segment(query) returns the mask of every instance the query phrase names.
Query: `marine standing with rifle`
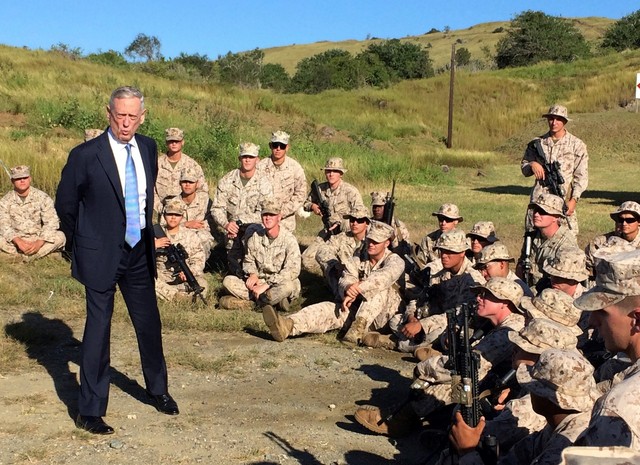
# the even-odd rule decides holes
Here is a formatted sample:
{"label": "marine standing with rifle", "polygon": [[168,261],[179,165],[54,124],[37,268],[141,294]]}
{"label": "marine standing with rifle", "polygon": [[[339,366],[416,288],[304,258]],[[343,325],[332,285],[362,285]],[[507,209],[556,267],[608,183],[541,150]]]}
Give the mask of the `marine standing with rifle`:
{"label": "marine standing with rifle", "polygon": [[[578,225],[576,213],[576,206],[582,194],[586,190],[588,183],[588,157],[587,148],[584,142],[566,130],[565,125],[569,121],[567,108],[557,104],[550,107],[548,112],[541,116],[547,119],[549,130],[546,134],[536,138],[528,144],[521,162],[521,171],[525,177],[534,176],[536,180],[530,196],[531,201],[541,193],[550,193],[562,197],[565,201],[565,214],[567,223],[574,234],[578,235]],[[527,231],[532,229],[532,215],[528,211],[526,222]],[[555,188],[554,183],[562,192],[552,192]]]}

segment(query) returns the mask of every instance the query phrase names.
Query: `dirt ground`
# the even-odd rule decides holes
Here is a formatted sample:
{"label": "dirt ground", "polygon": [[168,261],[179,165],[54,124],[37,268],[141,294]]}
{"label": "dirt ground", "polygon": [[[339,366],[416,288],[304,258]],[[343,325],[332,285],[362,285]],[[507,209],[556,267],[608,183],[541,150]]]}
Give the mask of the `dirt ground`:
{"label": "dirt ground", "polygon": [[[61,320],[45,318],[37,312],[23,315],[22,320],[7,324],[4,329],[9,336],[25,339],[25,355],[34,361],[24,373],[0,376],[0,464],[186,464],[198,463],[221,464],[421,464],[429,454],[419,443],[417,436],[397,441],[368,433],[352,419],[358,404],[371,403],[378,405],[402,401],[408,391],[413,363],[409,356],[376,349],[356,348],[303,337],[275,343],[266,332],[244,333],[194,333],[165,332],[164,341],[169,370],[170,391],[180,406],[181,414],[174,417],[159,414],[146,400],[134,336],[130,324],[114,322],[112,348],[112,382],[109,408],[105,420],[117,430],[112,436],[95,436],[75,428],[72,418],[76,410],[78,361],[82,322],[72,328]],[[21,325],[38,328],[49,341],[43,345],[38,335],[22,336]]]}

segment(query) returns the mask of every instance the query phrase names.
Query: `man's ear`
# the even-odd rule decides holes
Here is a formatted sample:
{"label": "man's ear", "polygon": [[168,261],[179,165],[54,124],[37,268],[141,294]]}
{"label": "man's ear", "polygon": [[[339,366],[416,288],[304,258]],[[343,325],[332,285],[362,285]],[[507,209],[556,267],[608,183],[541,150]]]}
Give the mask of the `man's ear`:
{"label": "man's ear", "polygon": [[636,307],[633,311],[628,314],[632,318],[633,322],[633,329],[636,333],[640,333],[640,307]]}

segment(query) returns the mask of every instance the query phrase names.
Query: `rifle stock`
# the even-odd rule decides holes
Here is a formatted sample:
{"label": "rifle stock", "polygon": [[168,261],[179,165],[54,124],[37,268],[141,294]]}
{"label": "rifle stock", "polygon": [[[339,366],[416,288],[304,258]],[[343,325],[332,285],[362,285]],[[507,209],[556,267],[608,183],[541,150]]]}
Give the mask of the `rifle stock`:
{"label": "rifle stock", "polygon": [[[563,213],[566,217],[568,207],[566,203],[565,192],[562,186],[565,182],[564,178],[561,173],[559,161],[550,162],[546,159],[540,139],[536,139],[534,143],[536,155],[536,161],[541,164],[544,170],[545,176],[543,180],[540,180],[540,184],[548,189],[550,193],[563,199]],[[571,229],[570,223],[567,220],[567,226]]]}
{"label": "rifle stock", "polygon": [[382,221],[391,226],[392,226],[393,219],[395,207],[395,198],[394,200],[396,180],[393,180],[391,194],[387,193],[383,210],[383,216]]}
{"label": "rifle stock", "polygon": [[320,209],[322,221],[325,233],[327,234],[327,239],[331,234],[335,235],[340,232],[340,228],[339,224],[331,229],[335,225],[331,223],[330,218],[331,215],[328,202],[324,199],[320,189],[318,181],[314,179],[311,184],[312,201],[313,199]]}

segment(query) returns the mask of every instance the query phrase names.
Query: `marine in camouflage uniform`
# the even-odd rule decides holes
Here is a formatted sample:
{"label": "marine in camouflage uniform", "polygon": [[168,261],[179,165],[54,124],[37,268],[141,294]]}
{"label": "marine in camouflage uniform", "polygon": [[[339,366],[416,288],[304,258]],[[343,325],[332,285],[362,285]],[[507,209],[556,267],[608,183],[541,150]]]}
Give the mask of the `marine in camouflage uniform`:
{"label": "marine in camouflage uniform", "polygon": [[467,235],[470,242],[470,249],[467,256],[474,266],[482,251],[483,248],[494,243],[499,240],[495,232],[495,228],[493,222],[489,221],[481,221],[474,224],[471,230]]}
{"label": "marine in camouflage uniform", "polygon": [[[242,263],[243,279],[233,275],[227,275],[222,282],[223,286],[232,296],[245,302],[254,301],[261,305],[278,305],[284,310],[288,309],[290,301],[295,299],[299,296],[301,288],[299,277],[301,267],[299,246],[293,234],[281,226],[280,204],[273,201],[268,201],[263,205],[261,213],[263,227],[257,231],[248,238],[246,252]],[[226,304],[221,298],[220,305],[226,308],[233,308],[234,301],[226,298],[232,305]]]}
{"label": "marine in camouflage uniform", "polygon": [[267,178],[273,187],[273,198],[282,205],[282,226],[291,232],[295,232],[296,224],[295,214],[302,206],[306,197],[307,189],[305,173],[301,165],[296,161],[288,156],[290,135],[285,132],[277,131],[272,134],[270,142],[271,154],[269,158],[260,160],[257,167],[258,173]]}
{"label": "marine in camouflage uniform", "polygon": [[240,168],[232,170],[219,180],[212,204],[211,211],[215,224],[223,231],[226,238],[227,261],[230,273],[240,277],[242,272],[241,268],[247,239],[261,226],[261,208],[273,195],[273,187],[267,177],[260,173],[257,169],[259,153],[259,146],[250,142],[245,142],[239,145],[239,154]]}
{"label": "marine in camouflage uniform", "polygon": [[64,233],[59,230],[60,222],[52,200],[47,194],[31,185],[30,168],[25,165],[20,165],[11,169],[10,176],[14,189],[6,194],[0,201],[0,251],[21,258],[25,261],[41,258],[62,248],[66,241]]}
{"label": "marine in camouflage uniform", "polygon": [[365,238],[370,220],[366,209],[357,208],[348,215],[344,215],[349,219],[349,230],[330,236],[329,240],[321,244],[316,255],[316,260],[320,266],[330,288],[337,302],[342,299],[339,290],[339,281],[345,269],[345,262],[349,260],[354,256],[362,258],[366,258],[366,247]]}
{"label": "marine in camouflage uniform", "polygon": [[303,206],[304,210],[313,212],[317,215],[321,215],[320,204],[321,200],[327,204],[330,215],[329,222],[332,226],[332,231],[321,230],[315,239],[305,250],[302,255],[302,264],[304,269],[310,272],[319,273],[318,263],[315,261],[318,250],[331,235],[341,231],[349,231],[348,215],[355,210],[366,210],[360,193],[354,186],[341,179],[346,171],[341,158],[330,158],[323,168],[327,181],[318,185],[322,199],[317,199],[311,191]]}
{"label": "marine in camouflage uniform", "polygon": [[440,206],[438,210],[431,215],[437,217],[439,225],[438,229],[426,235],[422,239],[420,245],[415,247],[415,260],[418,268],[421,269],[428,265],[432,268],[432,275],[441,268],[440,255],[435,245],[442,234],[457,228],[458,223],[463,222],[463,218],[460,214],[458,207],[454,204],[447,203]]}
{"label": "marine in camouflage uniform", "polygon": [[534,295],[529,286],[512,271],[510,269],[509,264],[515,261],[504,244],[498,242],[486,246],[481,250],[480,255],[476,260],[474,268],[480,272],[485,280],[495,277],[503,277],[517,283],[523,290],[524,295],[531,297]]}
{"label": "marine in camouflage uniform", "polygon": [[[394,216],[391,221],[391,225],[394,229],[394,237],[391,246],[391,250],[402,257],[406,255],[411,255],[412,251],[411,240],[410,234],[404,222],[397,219],[394,214]],[[382,192],[371,192],[370,194],[372,199],[371,203],[372,211],[372,219],[379,221],[382,221],[384,216],[384,207],[386,203],[387,195]]]}
{"label": "marine in camouflage uniform", "polygon": [[636,249],[640,248],[640,236],[639,232],[640,210],[640,204],[632,201],[626,201],[621,204],[610,216],[615,223],[615,230],[611,232],[596,237],[589,243],[585,249],[586,259],[586,266],[592,279],[594,278],[595,266],[593,255],[599,249],[613,244],[618,240],[623,240],[627,242]]}
{"label": "marine in camouflage uniform", "polygon": [[400,309],[402,302],[399,292],[400,281],[403,277],[404,265],[402,258],[387,249],[394,229],[383,223],[373,221],[367,235],[367,246],[368,258],[364,260],[353,256],[350,263],[346,263],[344,276],[340,281],[340,289],[343,296],[342,303],[324,302],[309,306],[287,317],[280,316],[270,307],[265,307],[263,311],[264,320],[275,340],[282,343],[287,337],[308,333],[323,333],[331,330],[342,329],[347,330],[341,340],[352,343],[358,343],[366,331],[384,329],[391,315]]}
{"label": "marine in camouflage uniform", "polygon": [[575,301],[575,305],[582,310],[590,313],[589,323],[598,330],[604,340],[606,349],[612,353],[623,352],[631,359],[633,365],[621,373],[612,389],[597,401],[593,409],[589,425],[582,435],[576,440],[576,445],[596,446],[628,446],[636,452],[640,452],[640,402],[637,397],[640,387],[640,331],[637,330],[640,319],[640,250],[615,254],[597,253],[596,278],[596,285]]}
{"label": "marine in camouflage uniform", "polygon": [[[535,139],[528,144],[521,162],[521,170],[524,177],[535,176],[536,180],[532,190],[530,198],[532,202],[542,193],[549,193],[549,188],[542,185],[543,168],[536,160],[537,151],[534,143],[539,140],[547,163],[558,162],[564,183],[559,187],[564,190],[566,203],[568,208],[566,220],[571,225],[571,231],[574,235],[578,235],[578,222],[575,210],[578,201],[588,186],[588,157],[587,148],[583,141],[567,131],[564,125],[569,121],[567,108],[560,105],[553,105],[543,117],[547,119],[549,127],[549,132]],[[527,214],[527,229],[532,230],[531,215]]]}
{"label": "marine in camouflage uniform", "polygon": [[167,128],[165,131],[165,139],[167,143],[167,153],[159,155],[158,162],[158,175],[155,183],[154,210],[159,213],[163,211],[163,205],[166,199],[175,197],[179,195],[181,191],[180,184],[180,177],[183,171],[188,169],[193,171],[197,175],[199,185],[198,190],[205,192],[209,190],[202,168],[194,159],[182,152],[182,148],[184,143],[184,131],[178,128]]}
{"label": "marine in camouflage uniform", "polygon": [[200,286],[204,288],[201,296],[206,297],[208,286],[207,282],[204,276],[204,269],[206,258],[200,239],[194,231],[181,225],[180,220],[184,213],[184,203],[179,199],[170,199],[165,206],[163,217],[166,223],[162,227],[166,235],[166,238],[156,238],[156,262],[158,275],[156,281],[155,291],[158,297],[165,300],[174,300],[178,298],[194,298],[193,289],[186,283],[186,278],[176,263],[169,262],[164,248],[171,244],[176,245],[180,244],[187,254],[186,263]]}

